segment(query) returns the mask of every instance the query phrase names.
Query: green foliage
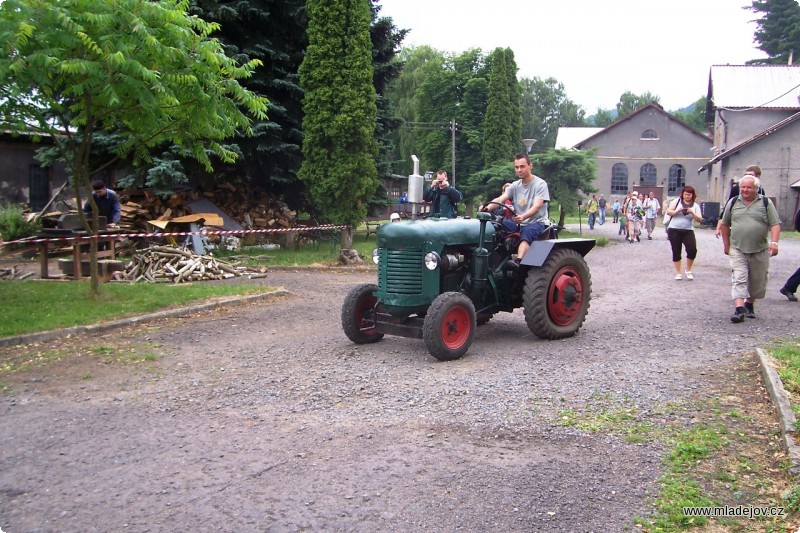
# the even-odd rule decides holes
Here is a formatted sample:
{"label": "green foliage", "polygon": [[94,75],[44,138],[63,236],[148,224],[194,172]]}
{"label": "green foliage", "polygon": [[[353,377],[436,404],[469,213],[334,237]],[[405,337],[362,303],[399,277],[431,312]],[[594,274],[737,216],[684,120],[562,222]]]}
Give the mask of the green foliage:
{"label": "green foliage", "polygon": [[557,135],[559,127],[575,127],[586,126],[585,111],[578,105],[567,98],[563,83],[551,77],[544,80],[538,77],[521,79],[523,110],[523,138],[532,138],[537,139],[536,149],[555,148]]}
{"label": "green foliage", "polygon": [[566,206],[576,205],[579,196],[578,191],[586,193],[597,192],[593,185],[597,170],[597,166],[591,151],[580,151],[548,149],[545,153],[536,154],[532,159],[534,168],[534,173],[542,177],[547,181],[551,198]]}
{"label": "green foliage", "polygon": [[[219,42],[209,37],[219,26],[188,15],[188,0],[117,0],[110,2],[63,0],[55,3],[36,0],[7,0],[0,4],[0,40],[7,51],[0,59],[0,111],[6,130],[49,135],[71,175],[77,203],[90,196],[90,178],[118,158],[130,158],[135,165],[151,161],[150,150],[165,145],[176,145],[211,171],[211,155],[231,163],[237,155],[220,141],[236,134],[251,134],[251,117],[265,119],[268,101],[241,86],[237,80],[249,77],[260,62],[254,59],[241,64],[225,55]],[[92,158],[96,133],[111,132],[117,137],[111,159],[98,163]],[[92,288],[99,293],[96,263],[92,261]],[[94,257],[96,242],[90,246]]]}
{"label": "green foliage", "polygon": [[674,117],[688,125],[700,133],[707,133],[709,128],[705,121],[705,114],[707,99],[704,95],[693,104],[690,111],[686,112],[681,112],[679,111],[672,113]]}
{"label": "green foliage", "polygon": [[41,226],[40,222],[28,222],[24,215],[23,210],[20,206],[4,203],[0,203],[0,235],[4,241],[11,241],[35,235],[39,230]]}
{"label": "green foliage", "polygon": [[746,8],[761,16],[755,19],[758,27],[754,35],[754,41],[759,49],[768,55],[767,60],[761,59],[753,60],[748,63],[787,64],[792,57],[796,60],[800,51],[800,4],[795,0],[753,0],[751,6]]}
{"label": "green foliage", "polygon": [[[302,187],[296,175],[302,159],[302,93],[297,72],[307,45],[305,6],[304,0],[238,0],[234,2],[223,0],[192,0],[191,13],[203,19],[220,25],[212,35],[221,42],[228,56],[242,62],[257,59],[261,64],[250,77],[241,81],[242,86],[269,99],[268,116],[253,123],[251,135],[238,134],[229,141],[235,145],[230,148],[241,155],[234,163],[214,162],[214,177],[216,181],[251,184],[265,188],[279,196],[288,191],[293,191],[292,200],[298,200],[297,189]],[[203,169],[189,169],[194,175]]]}
{"label": "green foliage", "polygon": [[372,47],[369,32],[371,16],[370,5],[367,0],[311,0],[306,3],[309,19],[308,29],[309,47],[300,69],[301,85],[305,92],[303,104],[305,115],[303,122],[304,134],[303,150],[304,158],[299,174],[311,193],[315,209],[322,220],[333,223],[355,225],[367,215],[365,202],[378,187],[375,161],[378,149],[374,134],[377,113],[375,88],[373,84]]}
{"label": "green foliage", "polygon": [[648,92],[641,95],[636,95],[629,91],[627,91],[620,96],[620,100],[616,106],[617,112],[617,118],[623,118],[642,107],[652,103],[660,103],[660,98]]}
{"label": "green foliage", "polygon": [[591,121],[594,127],[605,127],[613,123],[616,119],[617,115],[611,110],[604,109],[598,108],[596,112]]}
{"label": "green foliage", "polygon": [[489,95],[483,130],[483,148],[482,152],[484,164],[489,165],[502,161],[506,161],[518,152],[521,144],[521,111],[519,101],[519,88],[516,76],[516,65],[513,58],[513,52],[509,49],[497,48],[490,57],[491,71],[489,78]]}

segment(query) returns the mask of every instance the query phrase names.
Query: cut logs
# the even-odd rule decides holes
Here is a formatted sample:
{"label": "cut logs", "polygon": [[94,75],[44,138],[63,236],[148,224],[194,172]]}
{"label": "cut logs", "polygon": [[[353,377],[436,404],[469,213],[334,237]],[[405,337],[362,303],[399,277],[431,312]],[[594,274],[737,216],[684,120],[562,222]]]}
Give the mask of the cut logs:
{"label": "cut logs", "polygon": [[165,246],[154,246],[136,253],[124,271],[115,273],[114,279],[133,282],[168,283],[177,283],[208,280],[220,280],[239,276],[262,277],[266,272],[266,268],[262,267],[255,268],[232,265],[211,256],[195,254],[187,250]]}

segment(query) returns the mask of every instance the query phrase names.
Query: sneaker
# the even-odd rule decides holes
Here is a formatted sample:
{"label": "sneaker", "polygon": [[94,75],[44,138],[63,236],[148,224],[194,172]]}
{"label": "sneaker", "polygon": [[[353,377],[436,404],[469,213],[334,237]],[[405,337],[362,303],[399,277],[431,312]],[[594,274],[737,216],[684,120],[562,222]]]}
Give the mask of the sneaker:
{"label": "sneaker", "polygon": [[680,274],[676,274],[674,279],[677,280],[682,280],[682,275]]}
{"label": "sneaker", "polygon": [[734,314],[731,317],[731,322],[736,323],[740,323],[744,321],[747,311],[746,307],[736,307]]}
{"label": "sneaker", "polygon": [[685,272],[687,280],[694,280],[693,275],[691,271],[687,271]]}
{"label": "sneaker", "polygon": [[796,302],[798,301],[798,298],[794,294],[784,287],[785,288],[781,288],[779,292],[783,295],[786,296],[789,301]]}
{"label": "sneaker", "polygon": [[638,242],[640,242],[640,237],[637,233],[636,240]]}
{"label": "sneaker", "polygon": [[746,301],[745,305],[746,313],[746,317],[752,319],[756,318],[755,314],[754,313],[754,307],[753,303],[747,303]]}
{"label": "sneaker", "polygon": [[648,240],[652,240],[652,236],[648,235]]}

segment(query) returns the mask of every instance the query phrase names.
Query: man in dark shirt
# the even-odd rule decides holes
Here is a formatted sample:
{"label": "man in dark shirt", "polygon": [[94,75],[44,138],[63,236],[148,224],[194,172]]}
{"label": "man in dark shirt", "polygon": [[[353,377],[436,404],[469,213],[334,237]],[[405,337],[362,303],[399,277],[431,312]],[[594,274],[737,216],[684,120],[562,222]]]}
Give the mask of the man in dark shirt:
{"label": "man in dark shirt", "polygon": [[[108,189],[102,180],[96,180],[92,182],[92,196],[99,210],[98,215],[105,217],[108,226],[115,226],[119,221],[121,217],[121,209],[118,195],[112,190]],[[88,215],[92,214],[92,209],[91,200],[87,200],[83,208],[84,213]]]}

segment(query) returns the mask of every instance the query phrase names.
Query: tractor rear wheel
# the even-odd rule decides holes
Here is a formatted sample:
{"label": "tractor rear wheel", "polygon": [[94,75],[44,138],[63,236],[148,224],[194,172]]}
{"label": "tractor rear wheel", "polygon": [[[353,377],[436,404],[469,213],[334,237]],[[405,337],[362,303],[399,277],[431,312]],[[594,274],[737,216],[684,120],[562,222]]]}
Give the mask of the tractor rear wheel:
{"label": "tractor rear wheel", "polygon": [[457,292],[447,292],[440,295],[433,301],[428,310],[423,323],[423,339],[428,350],[434,357],[442,361],[454,360],[463,356],[470,346],[474,337],[476,326],[476,313],[472,301],[466,296]]}
{"label": "tractor rear wheel", "polygon": [[342,327],[347,337],[356,344],[374,343],[382,339],[384,334],[376,329],[375,315],[377,299],[373,294],[379,288],[374,284],[363,284],[354,287],[349,291],[343,303],[341,314]]}
{"label": "tractor rear wheel", "polygon": [[591,297],[591,278],[588,267],[580,253],[574,250],[564,248],[553,251],[541,267],[530,269],[527,275],[523,296],[524,315],[530,331],[538,337],[548,339],[559,339],[573,336],[581,327],[587,314]]}

